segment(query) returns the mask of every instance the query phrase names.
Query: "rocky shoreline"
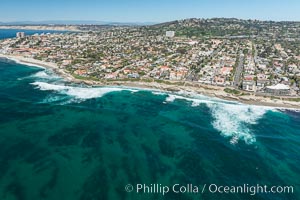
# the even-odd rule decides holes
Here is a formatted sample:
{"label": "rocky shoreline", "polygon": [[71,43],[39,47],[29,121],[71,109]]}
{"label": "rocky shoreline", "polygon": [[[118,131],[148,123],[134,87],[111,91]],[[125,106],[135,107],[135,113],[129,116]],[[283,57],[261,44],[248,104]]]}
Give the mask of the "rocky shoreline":
{"label": "rocky shoreline", "polygon": [[0,54],[0,56],[7,59],[12,60],[20,64],[46,68],[48,68],[52,70],[67,81],[74,83],[82,83],[91,86],[121,86],[138,88],[160,90],[160,91],[175,92],[181,91],[190,92],[207,96],[214,97],[222,99],[231,101],[235,101],[246,104],[262,106],[268,106],[270,107],[294,109],[300,110],[300,102],[289,101],[281,99],[273,99],[266,97],[256,96],[252,94],[249,95],[239,96],[231,94],[225,92],[223,87],[218,86],[204,85],[197,83],[197,87],[189,85],[171,85],[163,83],[152,82],[132,81],[94,81],[77,79],[63,70],[58,67],[55,63],[50,63],[37,60],[30,58],[26,58],[21,56],[17,56],[7,55]]}

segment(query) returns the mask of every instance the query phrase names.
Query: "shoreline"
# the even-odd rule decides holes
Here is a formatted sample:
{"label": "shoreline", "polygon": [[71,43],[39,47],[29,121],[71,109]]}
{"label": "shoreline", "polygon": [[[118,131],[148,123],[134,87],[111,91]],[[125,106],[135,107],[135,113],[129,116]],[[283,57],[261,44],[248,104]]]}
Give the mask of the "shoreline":
{"label": "shoreline", "polygon": [[300,102],[296,102],[279,99],[272,99],[268,97],[264,97],[252,95],[238,96],[224,92],[225,87],[216,86],[210,85],[205,85],[198,83],[194,83],[197,87],[189,85],[192,83],[188,83],[183,85],[171,85],[163,83],[152,82],[134,81],[117,81],[119,80],[111,81],[99,81],[85,80],[77,79],[60,68],[54,63],[45,62],[30,58],[26,58],[22,56],[9,55],[5,55],[0,53],[0,58],[4,58],[15,62],[19,64],[53,70],[56,74],[60,76],[67,81],[73,83],[82,83],[91,86],[124,86],[145,89],[164,91],[171,93],[177,92],[181,91],[189,93],[193,93],[210,97],[217,98],[224,100],[238,102],[243,104],[260,106],[264,106],[276,108],[281,109],[293,109],[300,110]]}
{"label": "shoreline", "polygon": [[51,31],[62,31],[79,32],[84,32],[80,30],[71,25],[72,26],[56,26],[38,25],[0,25],[0,29],[7,30],[15,30],[13,29],[22,30],[31,30],[38,31],[36,30]]}
{"label": "shoreline", "polygon": [[[176,92],[186,92],[187,94],[192,93],[222,100],[234,102],[243,104],[248,105],[252,105],[266,107],[270,107],[278,109],[288,109],[299,110],[300,112],[300,107],[299,103],[290,102],[279,100],[277,101],[283,101],[281,102],[273,102],[273,100],[254,96],[249,98],[245,97],[241,97],[241,98],[224,92],[224,94],[219,94],[224,91],[219,92],[206,90],[202,88],[198,88],[182,86],[172,86],[165,84],[163,84],[159,83],[159,86],[143,82],[117,82],[116,80],[115,84],[90,84],[86,82],[84,82],[85,84],[95,86],[121,86],[133,88],[148,89],[158,91],[165,92],[177,95]],[[184,96],[189,98],[191,97],[189,96]],[[261,99],[265,99],[266,101],[261,100]]]}
{"label": "shoreline", "polygon": [[59,68],[55,63],[51,63],[37,60],[32,58],[26,58],[22,56],[6,55],[0,53],[0,58],[2,58],[10,60],[15,62],[19,64],[45,69],[50,69],[63,78],[67,81],[73,82],[75,79],[74,77],[67,73],[62,69]]}

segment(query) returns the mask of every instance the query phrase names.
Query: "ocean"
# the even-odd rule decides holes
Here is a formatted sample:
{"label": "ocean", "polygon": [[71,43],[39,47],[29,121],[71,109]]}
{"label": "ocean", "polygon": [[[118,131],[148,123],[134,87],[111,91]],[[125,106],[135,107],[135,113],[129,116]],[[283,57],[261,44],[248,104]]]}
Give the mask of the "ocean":
{"label": "ocean", "polygon": [[28,30],[12,29],[0,29],[0,40],[3,39],[9,38],[13,38],[16,37],[16,33],[19,32],[24,32],[26,36],[27,35],[33,35],[37,33],[40,34],[45,33],[43,34],[52,33],[65,33],[68,31],[63,31],[47,30]]}
{"label": "ocean", "polygon": [[[0,200],[94,200],[169,199],[238,200],[243,199],[267,200],[300,199],[300,113],[296,111],[242,104],[185,92],[171,93],[143,89],[119,87],[91,87],[68,83],[47,69],[23,65],[1,58],[0,66]],[[254,192],[251,187],[258,186],[276,186],[278,192]],[[223,190],[227,187],[242,186],[248,191],[227,193]],[[288,193],[281,190],[286,186],[293,186],[293,192]],[[167,193],[162,194],[162,189],[169,189]]]}

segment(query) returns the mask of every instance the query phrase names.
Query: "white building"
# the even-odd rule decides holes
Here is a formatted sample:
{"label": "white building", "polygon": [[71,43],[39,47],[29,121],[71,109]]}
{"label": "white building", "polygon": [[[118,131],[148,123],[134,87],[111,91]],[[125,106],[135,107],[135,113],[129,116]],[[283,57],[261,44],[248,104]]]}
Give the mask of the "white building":
{"label": "white building", "polygon": [[25,36],[25,32],[17,32],[16,35],[17,38],[24,38]]}
{"label": "white building", "polygon": [[290,93],[290,87],[288,85],[280,84],[276,84],[278,85],[268,86],[266,87],[265,92],[268,93],[272,94],[273,95],[289,95]]}
{"label": "white building", "polygon": [[166,31],[166,37],[174,37],[175,35],[175,31]]}

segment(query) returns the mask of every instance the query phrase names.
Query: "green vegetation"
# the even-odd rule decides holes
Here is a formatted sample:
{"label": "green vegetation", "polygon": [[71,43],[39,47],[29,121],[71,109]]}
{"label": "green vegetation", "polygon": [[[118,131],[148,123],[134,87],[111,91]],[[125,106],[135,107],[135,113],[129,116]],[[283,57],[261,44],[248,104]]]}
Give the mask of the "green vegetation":
{"label": "green vegetation", "polygon": [[273,100],[279,100],[280,98],[279,97],[271,96],[270,99]]}
{"label": "green vegetation", "polygon": [[87,77],[84,77],[79,75],[73,74],[72,75],[75,79],[82,80],[96,81],[100,81],[100,79],[95,77],[89,77],[91,76]]}
{"label": "green vegetation", "polygon": [[241,93],[241,92],[235,89],[226,88],[223,90],[227,93],[236,95],[240,95]]}
{"label": "green vegetation", "polygon": [[284,100],[296,102],[300,102],[300,98],[285,98]]}

